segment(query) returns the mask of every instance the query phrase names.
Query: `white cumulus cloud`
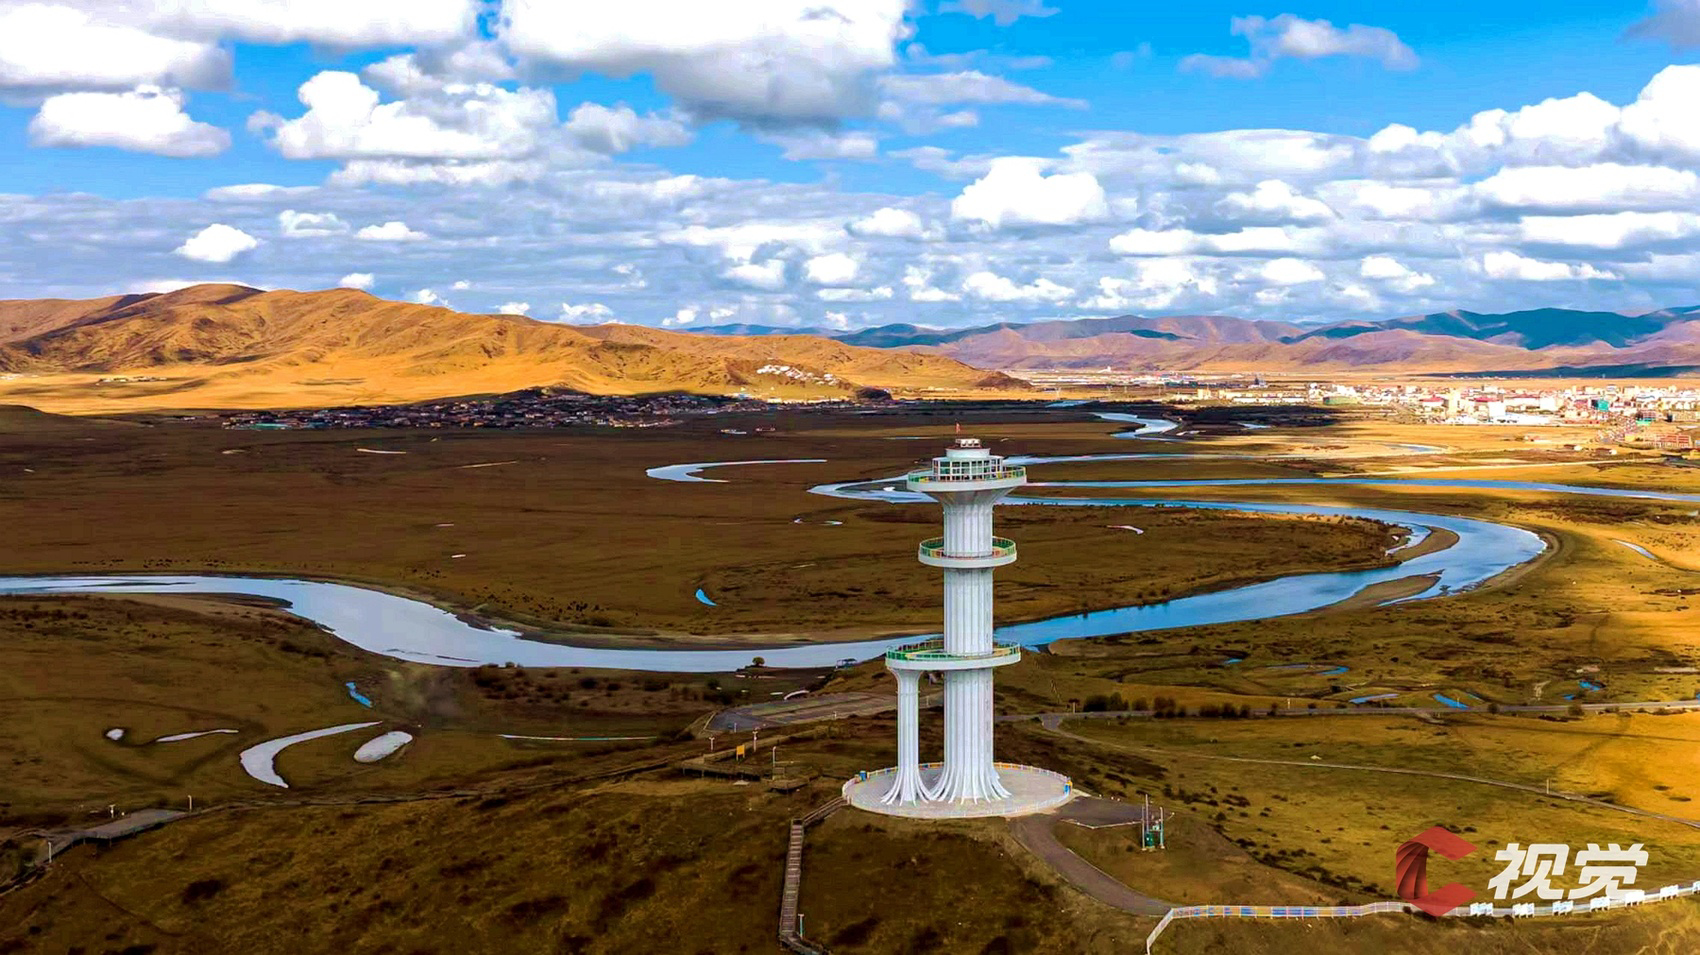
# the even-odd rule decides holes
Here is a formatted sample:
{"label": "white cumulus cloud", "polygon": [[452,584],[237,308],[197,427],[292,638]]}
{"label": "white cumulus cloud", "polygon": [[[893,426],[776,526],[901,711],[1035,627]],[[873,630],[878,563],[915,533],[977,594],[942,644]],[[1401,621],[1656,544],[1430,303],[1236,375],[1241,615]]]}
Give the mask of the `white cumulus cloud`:
{"label": "white cumulus cloud", "polygon": [[192,260],[210,263],[228,263],[238,256],[257,247],[259,243],[255,237],[234,227],[221,223],[214,223],[194,234],[175,250],[175,254]]}
{"label": "white cumulus cloud", "polygon": [[558,320],[571,323],[588,324],[606,322],[613,317],[613,310],[606,305],[598,302],[582,303],[583,304],[561,303]]}
{"label": "white cumulus cloud", "polygon": [[1231,192],[1216,204],[1217,211],[1232,218],[1245,219],[1263,219],[1276,222],[1317,222],[1335,218],[1335,212],[1323,201],[1301,194],[1286,182],[1276,179],[1260,181],[1252,192]]}
{"label": "white cumulus cloud", "polygon": [[906,18],[909,0],[744,0],[731,4],[705,3],[683,4],[668,0],[628,0],[612,4],[564,4],[554,0],[506,0],[502,6],[498,35],[523,59],[623,78],[643,72],[693,116],[785,123],[828,121],[870,110],[872,103],[871,77],[896,63],[896,44],[912,32]]}
{"label": "white cumulus cloud", "polygon": [[53,147],[105,146],[131,151],[178,157],[212,157],[225,151],[230,145],[230,136],[224,129],[191,119],[184,110],[185,96],[178,90],[145,85],[127,93],[77,92],[56,94],[45,99],[29,125],[31,145]]}
{"label": "white cumulus cloud", "polygon": [[738,284],[762,290],[776,291],[785,287],[786,281],[785,261],[780,259],[771,259],[758,263],[753,262],[734,265],[725,272],[726,278]]}
{"label": "white cumulus cloud", "polygon": [[1309,20],[1287,13],[1271,18],[1256,16],[1235,17],[1230,22],[1230,33],[1247,38],[1251,49],[1250,57],[1240,58],[1196,53],[1182,59],[1179,66],[1183,71],[1202,72],[1220,77],[1255,78],[1266,74],[1276,59],[1284,58],[1313,59],[1331,56],[1350,56],[1376,60],[1389,70],[1411,70],[1420,65],[1416,53],[1392,31],[1385,28],[1355,24],[1340,28],[1325,20]]}
{"label": "white cumulus cloud", "polygon": [[363,290],[368,290],[372,288],[375,282],[375,277],[373,273],[365,273],[355,272],[342,276],[337,283],[339,287]]}
{"label": "white cumulus cloud", "polygon": [[1360,261],[1359,277],[1379,282],[1399,292],[1408,294],[1434,285],[1436,281],[1433,275],[1413,270],[1392,256],[1383,254],[1367,256]]}
{"label": "white cumulus cloud", "polygon": [[348,231],[349,226],[334,213],[318,213],[302,212],[292,209],[285,209],[277,215],[281,233],[289,237],[320,237],[344,233]]}
{"label": "white cumulus cloud", "polygon": [[852,234],[862,237],[878,237],[919,239],[928,237],[930,232],[921,216],[910,210],[894,207],[883,207],[868,215],[854,220],[847,227]]}
{"label": "white cumulus cloud", "polygon": [[1551,281],[1585,279],[1616,279],[1618,275],[1586,263],[1568,263],[1535,259],[1509,250],[1499,250],[1484,254],[1479,264],[1484,273],[1495,279],[1523,281]]}
{"label": "white cumulus cloud", "polygon": [[368,241],[398,242],[417,241],[428,238],[426,233],[411,229],[404,221],[392,220],[384,223],[365,226],[355,233],[355,238]]}
{"label": "white cumulus cloud", "polygon": [[1686,239],[1700,234],[1700,214],[1689,212],[1618,212],[1569,216],[1525,216],[1520,221],[1519,232],[1523,241],[1531,243],[1609,249],[1621,249]]}
{"label": "white cumulus cloud", "polygon": [[1264,262],[1256,271],[1257,276],[1273,285],[1288,286],[1323,281],[1326,277],[1322,270],[1312,263],[1304,260],[1291,257],[1281,257]]}
{"label": "white cumulus cloud", "polygon": [[586,101],[571,112],[564,127],[566,134],[585,149],[604,154],[624,153],[640,146],[673,147],[686,145],[693,140],[693,134],[685,124],[676,119],[651,113],[642,116],[624,103],[612,108]]}
{"label": "white cumulus cloud", "polygon": [[967,295],[980,300],[992,302],[1062,302],[1074,296],[1072,289],[1042,277],[1026,285],[1020,285],[1009,278],[986,270],[973,272],[963,280],[962,289]]}
{"label": "white cumulus cloud", "polygon": [[0,88],[17,91],[69,89],[120,90],[147,84],[196,88],[222,87],[230,80],[230,55],[211,42],[162,36],[112,16],[91,4],[87,11],[62,3],[11,3],[0,7]]}
{"label": "white cumulus cloud", "polygon": [[835,252],[809,258],[804,266],[804,276],[810,283],[826,286],[847,286],[854,282],[860,270],[860,262],[855,258],[843,252]]}
{"label": "white cumulus cloud", "polygon": [[1216,295],[1220,289],[1217,279],[1191,261],[1179,258],[1144,259],[1134,263],[1135,272],[1132,278],[1113,276],[1098,279],[1098,293],[1082,302],[1083,307],[1096,310],[1119,311],[1138,309],[1165,309],[1187,300],[1205,300]]}
{"label": "white cumulus cloud", "polygon": [[321,71],[300,86],[297,97],[308,110],[300,117],[289,119],[262,112],[249,119],[251,129],[264,135],[280,154],[290,159],[390,159],[476,161],[516,160],[538,153],[554,133],[557,116],[555,98],[548,90],[524,88],[509,90],[490,84],[451,84],[422,97],[383,102],[377,90],[365,85],[357,74],[343,71]]}
{"label": "white cumulus cloud", "polygon": [[1098,221],[1109,217],[1109,208],[1105,191],[1096,178],[1089,172],[1044,174],[1045,161],[1018,157],[995,159],[984,176],[967,186],[951,205],[952,216],[957,219],[982,222],[992,227],[1031,225],[1058,226]]}

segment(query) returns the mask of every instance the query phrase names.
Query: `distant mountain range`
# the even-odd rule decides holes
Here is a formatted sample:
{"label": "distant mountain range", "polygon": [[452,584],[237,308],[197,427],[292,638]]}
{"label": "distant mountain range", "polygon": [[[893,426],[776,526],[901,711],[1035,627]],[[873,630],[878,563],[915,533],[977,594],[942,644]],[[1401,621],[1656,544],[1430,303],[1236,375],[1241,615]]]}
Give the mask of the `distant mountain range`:
{"label": "distant mountain range", "polygon": [[1013,370],[1112,368],[1137,371],[1269,371],[1383,369],[1423,373],[1683,374],[1700,367],[1700,305],[1635,314],[1547,308],[1499,314],[1452,311],[1381,321],[1351,321],[1319,326],[1211,315],[1157,317],[1127,316],[994,324],[960,329],[937,329],[898,323],[849,332],[815,328],[789,329],[750,325],[704,327],[696,334],[753,336],[809,334],[862,346],[916,350],[948,356],[978,367]]}
{"label": "distant mountain range", "polygon": [[1026,387],[1017,381],[932,353],[865,348],[816,336],[708,338],[634,325],[570,326],[505,315],[472,315],[437,307],[387,301],[349,289],[312,292],[264,291],[235,285],[198,285],[163,294],[113,296],[88,300],[0,300],[0,400],[60,410],[305,407],[403,402],[551,385],[604,395],[674,391],[800,398],[852,396],[864,390],[971,392]]}
{"label": "distant mountain range", "polygon": [[383,300],[355,290],[265,291],[235,285],[198,285],[163,294],[125,295],[89,300],[0,300],[0,401],[68,411],[297,407],[406,402],[551,385],[604,395],[680,391],[796,398],[843,397],[875,389],[901,394],[985,394],[1026,388],[1002,370],[1067,369],[1305,373],[1352,371],[1441,374],[1666,376],[1700,373],[1700,307],[1671,308],[1637,315],[1544,308],[1496,315],[1455,311],[1383,321],[1307,325],[1215,315],[1094,318],[986,325],[949,331],[899,323],[848,332],[746,325],[708,327],[689,333],[637,325],[568,326],[516,316],[464,314],[443,308]]}

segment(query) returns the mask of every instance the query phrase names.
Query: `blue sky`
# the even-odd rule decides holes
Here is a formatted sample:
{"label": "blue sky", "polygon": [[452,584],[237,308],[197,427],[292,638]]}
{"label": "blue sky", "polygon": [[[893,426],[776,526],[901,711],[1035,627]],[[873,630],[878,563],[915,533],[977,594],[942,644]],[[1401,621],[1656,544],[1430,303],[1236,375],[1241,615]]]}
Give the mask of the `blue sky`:
{"label": "blue sky", "polygon": [[742,0],[736,6],[633,0],[618,5],[530,0],[138,0],[115,12],[99,0],[0,0],[0,209],[11,239],[0,252],[0,297],[88,296],[214,280],[287,288],[364,287],[381,296],[566,321],[617,320],[688,327],[721,322],[847,327],[901,321],[947,326],[994,320],[1114,314],[1222,313],[1299,321],[1557,305],[1633,310],[1700,300],[1700,65],[1700,0],[1611,3],[1322,3],[1267,9],[1203,0],[1158,15],[1128,3],[1056,0]]}

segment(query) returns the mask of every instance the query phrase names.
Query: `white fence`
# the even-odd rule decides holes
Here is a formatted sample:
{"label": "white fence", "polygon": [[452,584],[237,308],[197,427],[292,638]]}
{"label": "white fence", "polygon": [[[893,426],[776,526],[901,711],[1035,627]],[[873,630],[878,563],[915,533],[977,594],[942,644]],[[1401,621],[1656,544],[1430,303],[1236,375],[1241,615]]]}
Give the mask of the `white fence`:
{"label": "white fence", "polygon": [[[1150,955],[1159,936],[1176,919],[1215,918],[1347,918],[1371,915],[1414,911],[1414,906],[1404,901],[1385,901],[1356,906],[1324,906],[1208,905],[1175,907],[1168,911],[1146,939],[1146,954]],[[1686,896],[1700,894],[1700,880],[1684,885],[1668,885],[1653,891],[1629,888],[1614,896],[1597,896],[1584,902],[1561,900],[1547,904],[1523,903],[1496,907],[1491,901],[1458,907],[1445,914],[1449,917],[1532,917],[1557,916],[1629,907]]]}

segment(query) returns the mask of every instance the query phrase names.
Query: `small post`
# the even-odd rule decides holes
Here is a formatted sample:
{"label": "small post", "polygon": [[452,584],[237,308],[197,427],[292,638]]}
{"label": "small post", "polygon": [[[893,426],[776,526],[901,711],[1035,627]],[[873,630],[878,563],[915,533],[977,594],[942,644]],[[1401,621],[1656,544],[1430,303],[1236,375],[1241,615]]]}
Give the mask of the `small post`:
{"label": "small post", "polygon": [[804,935],[804,915],[799,911],[797,916],[798,920],[798,934],[800,938]]}
{"label": "small post", "polygon": [[53,846],[51,840],[43,840],[46,842],[47,852],[46,865],[50,866],[52,864]]}
{"label": "small post", "polygon": [[192,794],[188,794],[188,808],[189,812],[193,812],[193,798]]}

